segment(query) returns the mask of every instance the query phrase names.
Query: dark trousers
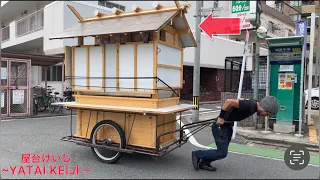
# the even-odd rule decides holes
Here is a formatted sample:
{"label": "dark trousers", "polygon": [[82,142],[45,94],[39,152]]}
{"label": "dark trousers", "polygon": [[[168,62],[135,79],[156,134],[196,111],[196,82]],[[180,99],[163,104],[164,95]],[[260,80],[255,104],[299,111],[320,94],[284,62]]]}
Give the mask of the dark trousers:
{"label": "dark trousers", "polygon": [[203,150],[201,150],[197,151],[198,158],[200,159],[200,165],[210,165],[211,162],[214,161],[225,158],[227,156],[228,152],[228,147],[232,137],[233,131],[233,124],[225,123],[221,126],[220,125],[221,130],[219,133],[219,126],[215,123],[213,123],[212,128],[212,134],[214,138],[217,149]]}

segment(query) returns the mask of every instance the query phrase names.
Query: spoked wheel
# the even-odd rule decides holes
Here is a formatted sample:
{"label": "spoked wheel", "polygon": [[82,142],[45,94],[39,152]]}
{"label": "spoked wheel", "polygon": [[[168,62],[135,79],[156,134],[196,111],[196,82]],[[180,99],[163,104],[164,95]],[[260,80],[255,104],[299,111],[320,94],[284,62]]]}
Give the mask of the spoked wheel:
{"label": "spoked wheel", "polygon": [[[92,130],[90,140],[91,138],[91,143],[95,145],[100,145],[112,147],[122,149],[125,147],[126,142],[125,138],[125,134],[120,125],[110,120],[103,120],[96,124]],[[110,150],[103,148],[94,148],[92,147],[91,149],[95,156],[98,160],[104,163],[108,163],[109,164],[117,162],[122,156],[122,153],[116,151]]]}
{"label": "spoked wheel", "polygon": [[56,101],[57,100],[53,97],[49,98],[48,99],[48,107],[50,112],[53,113],[54,113],[57,108],[58,107],[53,105],[50,103],[55,103]]}
{"label": "spoked wheel", "polygon": [[39,97],[35,100],[37,101],[38,111],[41,112],[45,111],[47,107],[46,106],[42,97]]}

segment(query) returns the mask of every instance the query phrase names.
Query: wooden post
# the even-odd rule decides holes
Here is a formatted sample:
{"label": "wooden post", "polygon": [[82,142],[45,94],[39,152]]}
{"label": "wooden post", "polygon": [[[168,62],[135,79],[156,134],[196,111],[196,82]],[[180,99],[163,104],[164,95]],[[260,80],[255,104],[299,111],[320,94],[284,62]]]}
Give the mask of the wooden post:
{"label": "wooden post", "polygon": [[80,46],[84,44],[84,38],[82,37],[78,37],[78,46]]}
{"label": "wooden post", "polygon": [[[154,59],[153,60],[154,64],[154,68],[153,77],[154,77],[153,82],[153,89],[157,89],[157,81],[156,76],[157,78],[158,57],[158,50],[157,52],[158,46],[159,36],[159,32],[155,32],[154,35],[154,44],[153,55]],[[158,90],[154,90],[155,93],[152,96],[153,99],[157,99],[158,97]]]}

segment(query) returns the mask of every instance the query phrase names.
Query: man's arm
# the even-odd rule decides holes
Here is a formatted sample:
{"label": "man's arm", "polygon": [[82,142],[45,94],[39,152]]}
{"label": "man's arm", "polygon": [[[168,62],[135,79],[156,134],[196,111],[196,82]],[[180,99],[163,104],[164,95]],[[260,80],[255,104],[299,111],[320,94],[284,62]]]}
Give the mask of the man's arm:
{"label": "man's arm", "polygon": [[228,111],[231,107],[239,108],[239,100],[244,100],[244,98],[240,98],[238,99],[227,99],[221,108],[221,111],[217,121],[217,124],[221,125],[224,124],[224,118],[223,118],[224,116]]}
{"label": "man's arm", "polygon": [[244,98],[241,98],[237,99],[227,99],[223,105],[221,109],[221,110],[228,111],[230,107],[240,108],[239,107],[239,100],[244,100]]}

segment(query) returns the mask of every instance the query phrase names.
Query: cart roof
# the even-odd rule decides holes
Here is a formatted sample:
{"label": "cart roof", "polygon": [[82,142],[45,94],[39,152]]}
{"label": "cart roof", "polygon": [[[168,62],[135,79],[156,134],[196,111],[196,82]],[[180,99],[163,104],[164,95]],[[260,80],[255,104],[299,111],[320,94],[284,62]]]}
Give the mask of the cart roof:
{"label": "cart roof", "polygon": [[69,7],[79,19],[80,23],[70,28],[65,30],[57,35],[49,38],[50,40],[57,39],[61,39],[81,37],[105,35],[127,33],[150,31],[158,31],[166,25],[172,21],[172,25],[177,29],[187,33],[181,33],[178,35],[182,38],[179,38],[184,47],[196,47],[197,45],[195,39],[188,23],[185,16],[185,11],[186,5],[165,7],[159,10],[155,9],[141,10],[141,12],[125,12],[118,14],[106,14],[99,17],[92,17],[84,19],[79,15],[73,7],[69,6]]}

